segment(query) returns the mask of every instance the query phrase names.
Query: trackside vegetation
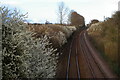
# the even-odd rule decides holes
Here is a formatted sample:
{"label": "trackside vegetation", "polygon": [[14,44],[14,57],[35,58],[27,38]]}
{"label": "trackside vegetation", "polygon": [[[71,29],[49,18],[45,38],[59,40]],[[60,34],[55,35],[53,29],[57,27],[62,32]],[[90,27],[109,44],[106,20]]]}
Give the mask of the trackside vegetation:
{"label": "trackside vegetation", "polygon": [[92,41],[95,46],[101,53],[101,54],[107,61],[111,67],[115,72],[115,73],[120,74],[120,64],[119,66],[120,60],[119,61],[120,56],[119,47],[120,39],[119,41],[120,37],[120,33],[119,35],[120,31],[120,11],[118,11],[114,13],[111,18],[106,18],[104,22],[100,22],[93,24],[89,27],[87,31],[88,31],[89,36],[90,36]]}

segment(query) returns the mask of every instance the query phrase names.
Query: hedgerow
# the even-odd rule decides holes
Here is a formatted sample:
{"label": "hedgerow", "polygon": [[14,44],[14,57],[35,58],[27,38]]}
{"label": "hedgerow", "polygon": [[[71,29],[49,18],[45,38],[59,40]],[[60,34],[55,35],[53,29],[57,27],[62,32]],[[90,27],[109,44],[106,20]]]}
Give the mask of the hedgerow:
{"label": "hedgerow", "polygon": [[29,26],[28,24],[28,28],[31,32],[32,31],[36,33],[35,36],[36,37],[40,37],[42,35],[47,35],[50,39],[51,44],[52,42],[53,47],[58,48],[65,44],[66,42],[67,44],[67,39],[71,36],[74,31],[76,31],[76,30],[75,26],[64,26],[52,24],[42,25],[38,25],[30,24]]}
{"label": "hedgerow", "polygon": [[6,7],[1,7],[0,13],[2,14],[2,73],[3,79],[12,79],[17,78],[15,79],[22,78],[52,78],[55,76],[56,72],[56,65],[58,56],[56,55],[59,53],[55,54],[57,49],[52,48],[51,44],[48,39],[50,39],[45,35],[38,38],[33,37],[33,35],[36,33],[27,30],[27,25],[25,22],[26,15],[20,14],[20,12],[16,10],[10,10]]}

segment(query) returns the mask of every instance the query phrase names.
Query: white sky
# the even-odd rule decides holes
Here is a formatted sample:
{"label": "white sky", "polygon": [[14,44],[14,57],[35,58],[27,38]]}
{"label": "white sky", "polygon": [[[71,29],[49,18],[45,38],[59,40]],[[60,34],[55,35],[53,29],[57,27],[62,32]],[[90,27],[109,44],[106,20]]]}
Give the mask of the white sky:
{"label": "white sky", "polygon": [[80,14],[85,17],[86,24],[87,23],[88,23],[93,19],[97,19],[101,21],[104,19],[104,16],[108,17],[112,17],[111,16],[114,12],[118,10],[118,1],[120,1],[120,0],[0,0],[0,5],[5,5],[11,8],[17,8],[24,13],[28,12],[28,20],[32,20],[34,22],[38,22],[43,23],[47,20],[53,23],[57,23],[58,22],[57,17],[57,12],[58,2],[59,2],[63,1],[67,7],[71,10],[77,11]]}

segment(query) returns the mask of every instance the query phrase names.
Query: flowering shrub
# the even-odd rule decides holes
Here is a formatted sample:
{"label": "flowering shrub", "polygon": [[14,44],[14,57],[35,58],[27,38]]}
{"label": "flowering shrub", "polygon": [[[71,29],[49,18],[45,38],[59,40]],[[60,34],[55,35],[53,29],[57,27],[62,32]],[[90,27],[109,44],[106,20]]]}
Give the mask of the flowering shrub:
{"label": "flowering shrub", "polygon": [[27,30],[27,24],[24,23],[25,19],[26,16],[21,14],[16,10],[12,11],[5,7],[2,7],[0,11],[2,15],[2,57],[2,73],[3,79],[16,78],[16,79],[21,78],[51,78],[55,76],[57,59],[57,54],[54,54],[56,50],[57,49],[53,49],[49,41],[47,36],[45,36],[45,35],[38,38],[37,39],[33,37],[34,33]]}
{"label": "flowering shrub", "polygon": [[91,24],[91,26],[86,30],[90,33],[89,34],[93,35],[97,35],[97,36],[101,35],[101,34],[103,31],[102,22],[98,22],[98,23]]}
{"label": "flowering shrub", "polygon": [[68,39],[71,35],[76,29],[76,27],[74,26],[68,26],[54,25],[56,24],[52,25],[54,24],[44,25],[36,25],[30,24],[28,27],[29,30],[35,32],[36,34],[37,32],[36,37],[40,37],[42,35],[47,35],[50,39],[50,41],[55,48],[61,47],[61,46],[67,42],[67,37]]}

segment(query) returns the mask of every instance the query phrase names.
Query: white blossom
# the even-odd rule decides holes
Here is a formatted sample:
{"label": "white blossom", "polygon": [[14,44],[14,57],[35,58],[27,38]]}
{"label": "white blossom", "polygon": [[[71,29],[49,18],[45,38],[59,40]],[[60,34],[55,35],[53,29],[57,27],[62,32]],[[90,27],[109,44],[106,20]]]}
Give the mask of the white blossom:
{"label": "white blossom", "polygon": [[20,14],[17,10],[12,11],[5,7],[2,7],[1,11],[0,11],[2,14],[2,38],[3,38],[2,42],[3,48],[2,46],[2,51],[3,59],[2,57],[3,63],[3,77],[4,79],[13,78],[42,78],[52,78],[55,76],[56,72],[56,69],[57,59],[59,57],[54,54],[56,50],[51,47],[49,40],[47,36],[43,36],[39,38],[35,39],[35,38],[31,36],[35,33],[28,31],[27,32],[26,26],[25,22],[24,24],[25,15]]}

